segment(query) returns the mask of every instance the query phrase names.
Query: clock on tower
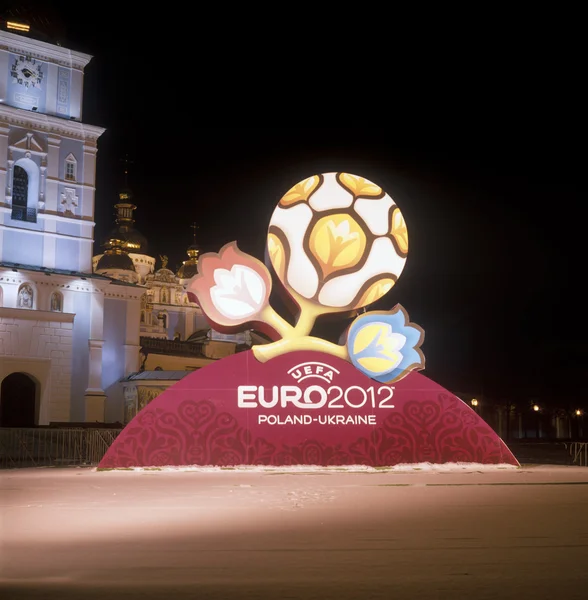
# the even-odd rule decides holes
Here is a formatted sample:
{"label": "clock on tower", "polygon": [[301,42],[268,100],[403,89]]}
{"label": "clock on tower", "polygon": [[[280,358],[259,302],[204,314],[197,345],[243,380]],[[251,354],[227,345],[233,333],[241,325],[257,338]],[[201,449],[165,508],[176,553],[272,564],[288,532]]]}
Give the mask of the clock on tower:
{"label": "clock on tower", "polygon": [[14,80],[19,84],[27,88],[32,87],[39,87],[43,77],[42,65],[34,59],[30,57],[21,56],[17,59],[15,59],[11,69],[11,74]]}

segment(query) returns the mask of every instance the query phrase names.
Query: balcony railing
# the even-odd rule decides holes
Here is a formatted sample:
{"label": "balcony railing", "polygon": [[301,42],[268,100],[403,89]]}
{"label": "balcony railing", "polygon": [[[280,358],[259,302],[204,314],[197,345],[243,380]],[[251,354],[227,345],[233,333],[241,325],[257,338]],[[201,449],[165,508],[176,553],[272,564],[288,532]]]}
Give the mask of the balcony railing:
{"label": "balcony railing", "polygon": [[0,469],[47,466],[89,466],[98,464],[119,433],[122,429],[76,428],[43,428],[0,428]]}
{"label": "balcony railing", "polygon": [[140,344],[143,351],[148,353],[169,355],[203,357],[204,353],[204,343],[197,343],[175,340],[147,337],[140,337]]}
{"label": "balcony railing", "polygon": [[12,210],[11,218],[14,220],[37,223],[37,213],[36,209],[32,208],[22,207],[13,205]]}

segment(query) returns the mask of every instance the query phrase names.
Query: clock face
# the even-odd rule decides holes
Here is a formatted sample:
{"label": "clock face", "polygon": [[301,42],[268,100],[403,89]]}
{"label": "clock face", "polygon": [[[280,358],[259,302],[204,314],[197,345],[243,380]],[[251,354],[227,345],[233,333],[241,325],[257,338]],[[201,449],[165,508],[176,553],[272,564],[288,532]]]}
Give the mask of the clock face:
{"label": "clock face", "polygon": [[11,70],[11,74],[14,80],[19,84],[27,88],[32,87],[39,87],[43,78],[42,67],[36,60],[30,57],[21,56],[15,60]]}

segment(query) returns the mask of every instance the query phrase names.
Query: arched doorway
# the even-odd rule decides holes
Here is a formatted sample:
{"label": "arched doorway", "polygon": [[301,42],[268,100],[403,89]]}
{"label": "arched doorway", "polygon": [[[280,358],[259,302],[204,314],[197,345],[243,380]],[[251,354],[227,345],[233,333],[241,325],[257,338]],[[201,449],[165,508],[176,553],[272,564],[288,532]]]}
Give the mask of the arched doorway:
{"label": "arched doorway", "polygon": [[36,419],[36,406],[37,386],[35,381],[29,376],[23,373],[12,373],[3,380],[0,387],[0,427],[34,427]]}

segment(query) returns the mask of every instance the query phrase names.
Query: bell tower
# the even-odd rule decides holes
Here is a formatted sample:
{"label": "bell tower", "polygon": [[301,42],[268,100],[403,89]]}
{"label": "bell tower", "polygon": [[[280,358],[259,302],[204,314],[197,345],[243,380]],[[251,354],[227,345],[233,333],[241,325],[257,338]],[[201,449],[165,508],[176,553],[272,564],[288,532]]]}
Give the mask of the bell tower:
{"label": "bell tower", "polygon": [[12,21],[5,19],[0,22],[0,263],[91,273],[94,221],[95,179],[97,140],[105,129],[82,123],[82,99],[84,70],[92,56],[67,49],[48,40],[47,36],[34,37],[35,32],[26,21]]}

